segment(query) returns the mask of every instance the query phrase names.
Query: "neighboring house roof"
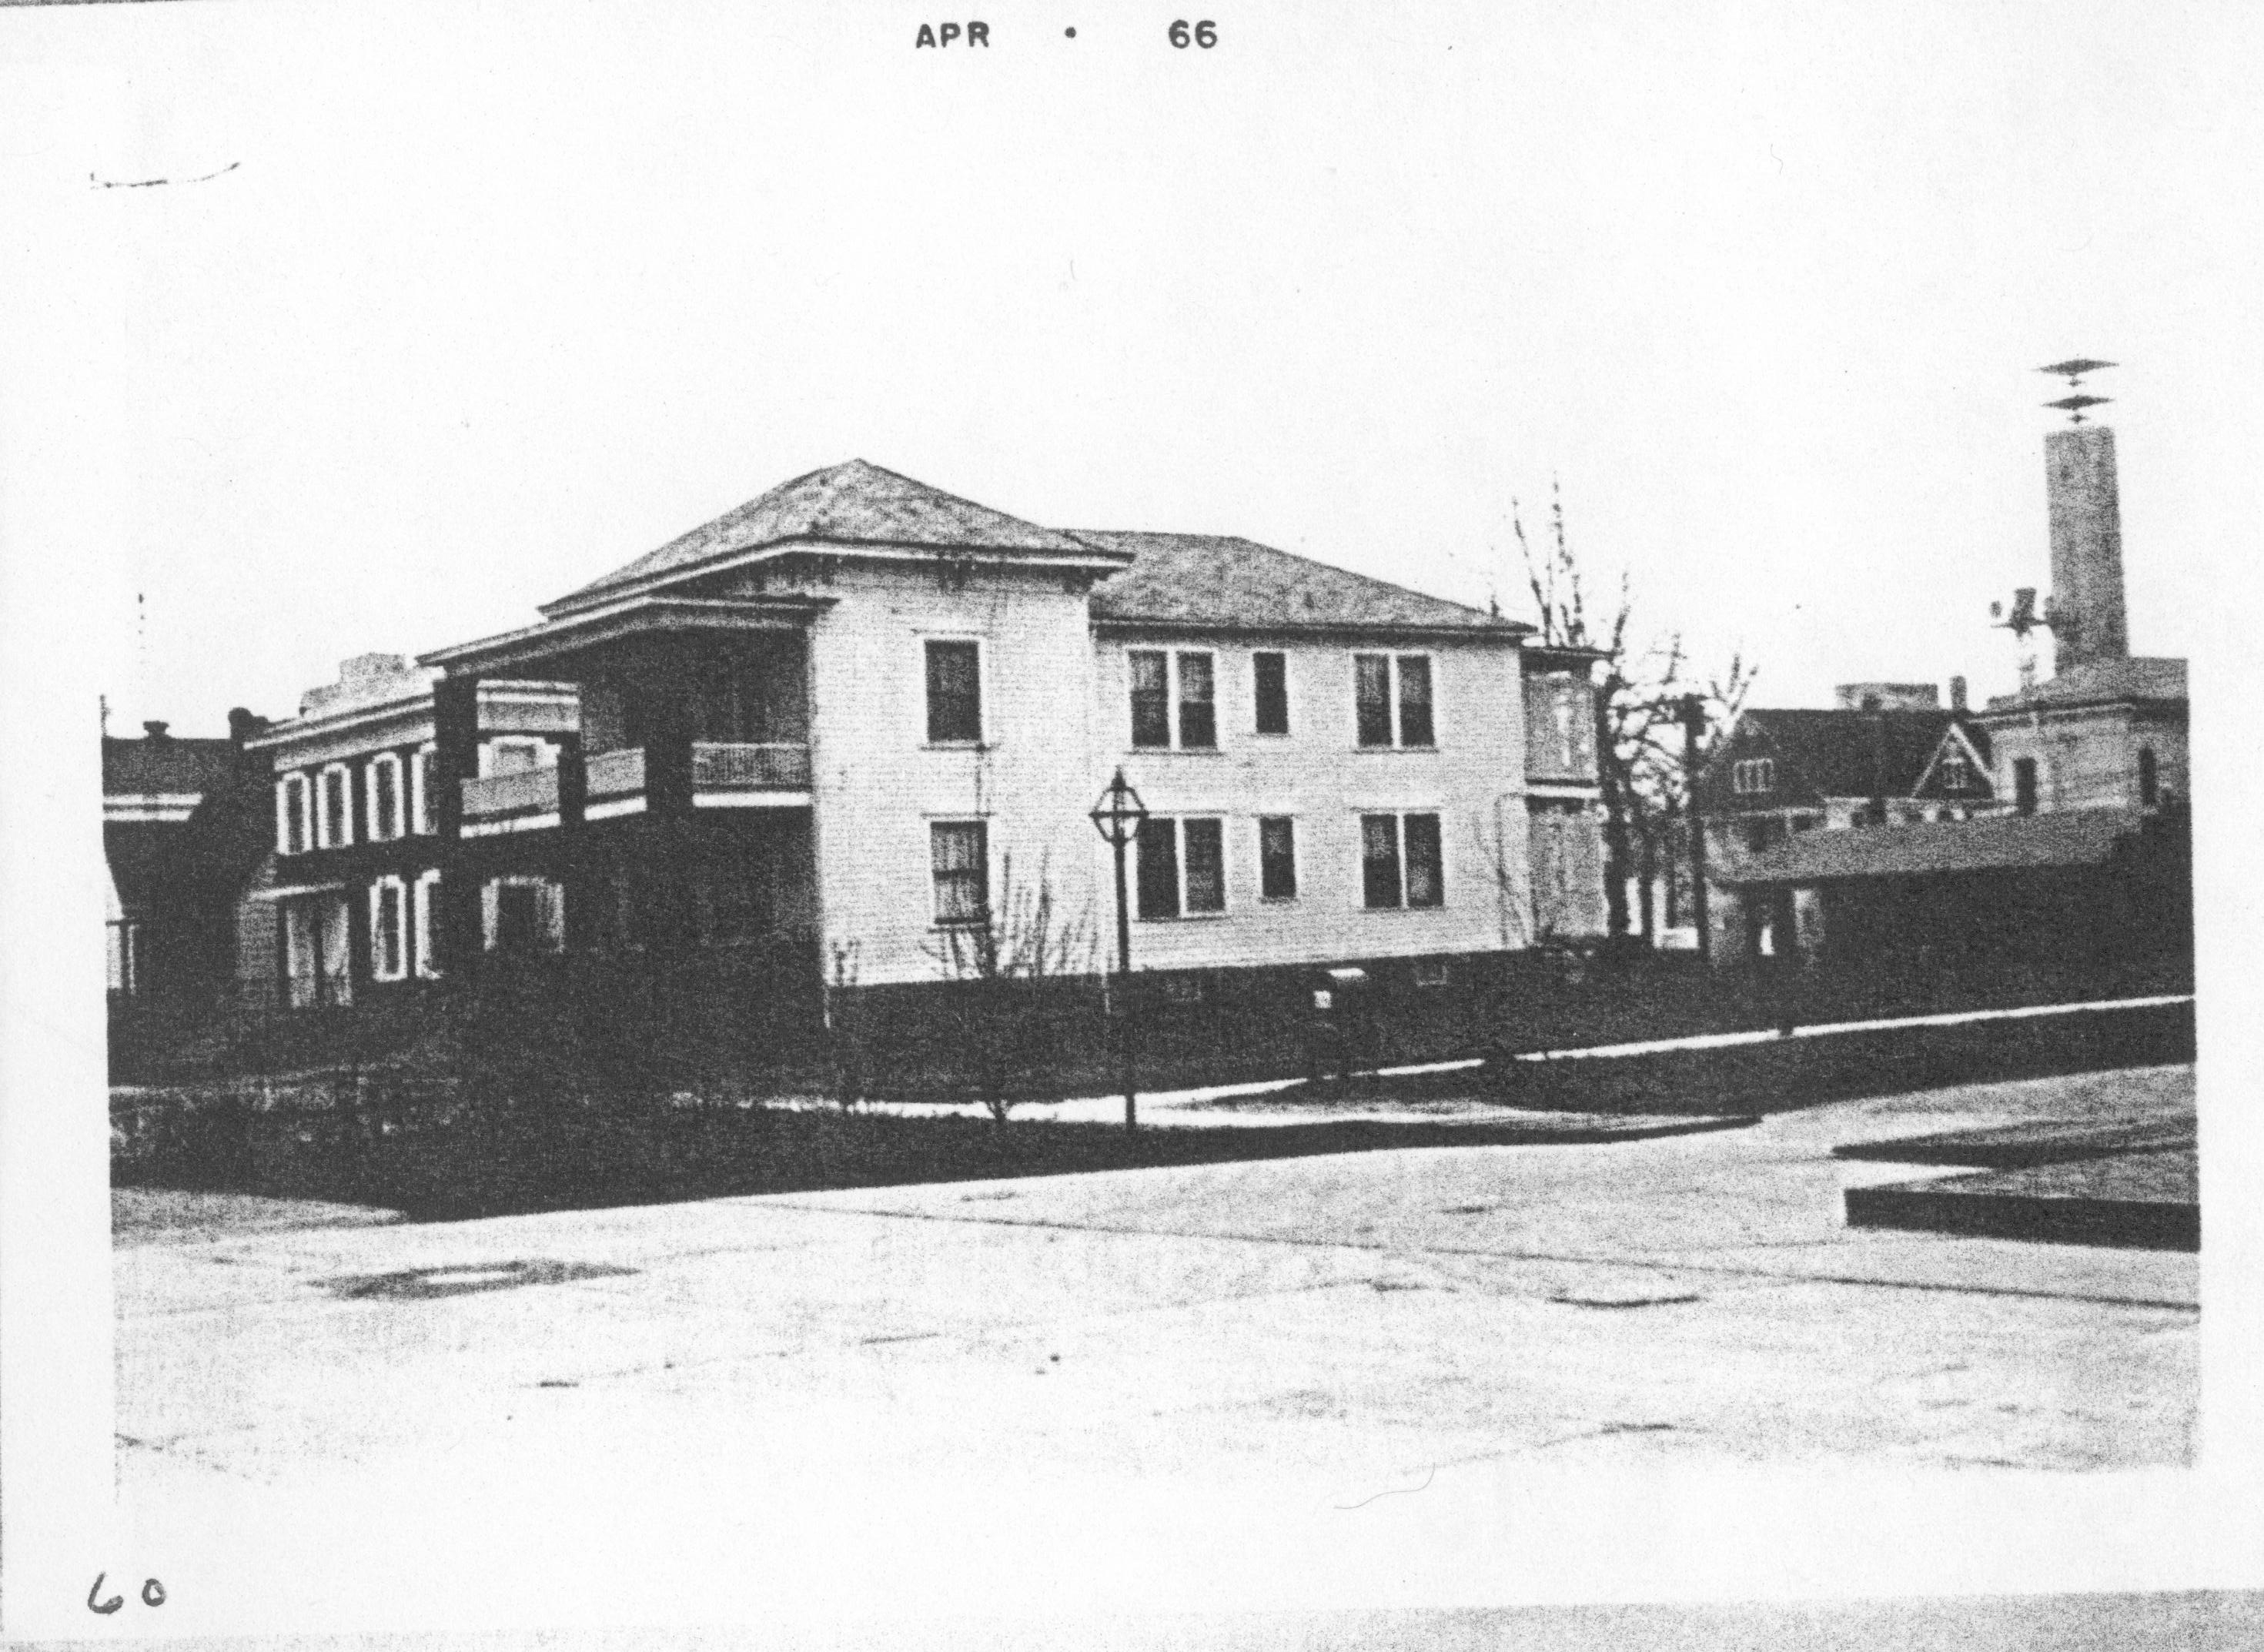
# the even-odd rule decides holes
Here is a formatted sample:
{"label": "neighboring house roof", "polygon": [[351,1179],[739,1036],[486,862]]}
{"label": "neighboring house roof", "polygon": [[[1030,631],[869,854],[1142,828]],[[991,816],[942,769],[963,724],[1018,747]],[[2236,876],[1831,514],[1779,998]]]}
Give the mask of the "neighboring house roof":
{"label": "neighboring house roof", "polygon": [[1104,549],[1129,553],[1135,559],[1128,569],[1112,576],[1094,590],[1090,605],[1096,622],[1125,626],[1143,624],[1250,632],[1365,629],[1454,631],[1516,639],[1535,627],[1237,537],[1138,532],[1075,530],[1076,537]]}
{"label": "neighboring house roof", "polygon": [[1064,533],[1029,523],[856,459],[792,479],[541,609],[546,614],[588,605],[660,576],[682,572],[722,558],[787,541],[816,540],[967,550],[1082,553],[1087,548]]}
{"label": "neighboring house roof", "polygon": [[1898,827],[1809,831],[1713,873],[1713,880],[1731,887],[1765,884],[1802,885],[1847,880],[2087,866],[2106,863],[2120,841],[2138,831],[2145,817],[2140,810],[2099,808]]}
{"label": "neighboring house roof", "polygon": [[2012,696],[1992,698],[1989,703],[1991,714],[2144,700],[2187,700],[2187,660],[2172,657],[2134,656],[2087,662]]}
{"label": "neighboring house roof", "polygon": [[[1745,711],[1708,758],[1704,786],[1709,813],[1735,812],[1750,808],[1778,808],[1791,801],[1830,797],[1908,797],[1915,794],[1953,725],[1966,735],[1985,764],[1991,755],[1987,736],[1968,716],[1955,711],[1892,710],[1874,712],[1789,708]],[[1738,794],[1732,789],[1731,770],[1737,759],[1766,756],[1781,764],[1776,786],[1763,797]]]}
{"label": "neighboring house roof", "polygon": [[185,738],[168,735],[138,738],[104,736],[102,740],[103,785],[105,796],[203,795],[229,774],[235,748],[225,738]]}

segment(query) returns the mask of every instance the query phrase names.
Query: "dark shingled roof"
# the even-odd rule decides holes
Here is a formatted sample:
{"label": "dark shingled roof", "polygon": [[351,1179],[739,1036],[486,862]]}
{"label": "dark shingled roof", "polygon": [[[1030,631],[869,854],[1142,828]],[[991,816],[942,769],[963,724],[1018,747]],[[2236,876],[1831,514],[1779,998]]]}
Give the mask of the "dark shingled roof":
{"label": "dark shingled roof", "polygon": [[1069,536],[953,496],[858,459],[790,480],[541,609],[547,614],[589,605],[628,587],[722,557],[789,540],[816,540],[962,549],[1081,553],[1088,548]]}
{"label": "dark shingled roof", "polygon": [[1886,797],[1906,798],[1913,794],[1949,727],[1959,724],[1985,761],[1990,754],[1990,741],[1968,714],[1951,710],[1890,710],[1878,713],[1789,707],[1745,711],[1729,736],[1708,758],[1706,805],[1710,812],[1734,812],[1743,805],[1728,789],[1730,763],[1741,757],[1774,755],[1780,764],[1779,784],[1768,807],[1781,807],[1785,797],[1870,797],[1876,786]]}
{"label": "dark shingled roof", "polygon": [[2119,841],[2140,830],[2144,817],[2138,810],[2099,808],[1955,822],[1808,831],[1711,875],[1724,885],[1803,884],[1856,878],[1894,877],[2093,866],[2108,862]]}
{"label": "dark shingled roof", "polygon": [[1092,592],[1092,611],[1096,620],[1267,632],[1349,628],[1451,630],[1515,637],[1535,627],[1236,537],[1151,533],[1076,530],[1077,537],[1103,548],[1134,554],[1132,567],[1107,579]]}
{"label": "dark shingled roof", "polygon": [[125,738],[102,737],[103,780],[105,795],[202,794],[221,783],[229,773],[234,747],[228,739],[166,737]]}

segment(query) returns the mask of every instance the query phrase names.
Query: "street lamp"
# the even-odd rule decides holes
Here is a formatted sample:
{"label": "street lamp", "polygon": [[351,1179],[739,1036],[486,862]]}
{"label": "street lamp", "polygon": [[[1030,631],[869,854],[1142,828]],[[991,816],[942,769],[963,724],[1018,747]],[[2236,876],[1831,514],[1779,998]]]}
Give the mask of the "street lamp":
{"label": "street lamp", "polygon": [[1115,1027],[1125,1104],[1125,1124],[1128,1133],[1136,1128],[1136,1108],[1131,1045],[1128,1029],[1129,918],[1126,874],[1126,851],[1150,814],[1120,766],[1088,815],[1113,851],[1116,905],[1118,948]]}

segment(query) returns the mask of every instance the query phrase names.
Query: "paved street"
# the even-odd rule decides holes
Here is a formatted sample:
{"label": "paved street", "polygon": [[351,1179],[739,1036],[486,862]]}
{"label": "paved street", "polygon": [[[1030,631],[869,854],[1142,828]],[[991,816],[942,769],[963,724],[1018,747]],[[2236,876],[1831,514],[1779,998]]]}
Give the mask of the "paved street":
{"label": "paved street", "polygon": [[1745,1130],[1597,1146],[1452,1148],[620,1209],[456,1224],[162,1229],[119,1249],[119,1424],[126,1481],[151,1488],[212,1474],[269,1483],[423,1463],[463,1442],[511,1456],[699,1452],[816,1474],[976,1472],[1004,1457],[1071,1474],[1305,1467],[1382,1487],[1445,1463],[1545,1453],[1552,1459],[1854,1460],[2079,1469],[2181,1462],[2195,1423],[2195,1258],[1845,1229],[1840,1196],[1849,1177],[1909,1177],[1911,1167],[1833,1162],[1835,1143],[2040,1116],[2086,1117],[2190,1106],[2191,1069],[2161,1069],[1971,1088],[1788,1113]]}

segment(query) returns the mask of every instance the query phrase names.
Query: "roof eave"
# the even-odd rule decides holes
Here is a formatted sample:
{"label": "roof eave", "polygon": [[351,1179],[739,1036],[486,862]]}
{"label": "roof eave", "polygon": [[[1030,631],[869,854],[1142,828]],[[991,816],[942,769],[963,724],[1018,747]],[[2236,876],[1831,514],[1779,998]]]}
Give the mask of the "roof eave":
{"label": "roof eave", "polygon": [[506,670],[647,630],[798,630],[834,603],[832,598],[799,594],[727,600],[654,596],[631,597],[528,627],[418,656],[419,664],[437,667],[451,675]]}
{"label": "roof eave", "polygon": [[1383,635],[1448,641],[1481,641],[1514,644],[1534,628],[1521,622],[1504,620],[1467,626],[1432,625],[1374,620],[1355,620],[1302,623],[1197,620],[1182,618],[1105,616],[1095,614],[1091,622],[1095,632],[1133,633],[1165,631],[1219,636],[1311,639],[1344,636]]}

